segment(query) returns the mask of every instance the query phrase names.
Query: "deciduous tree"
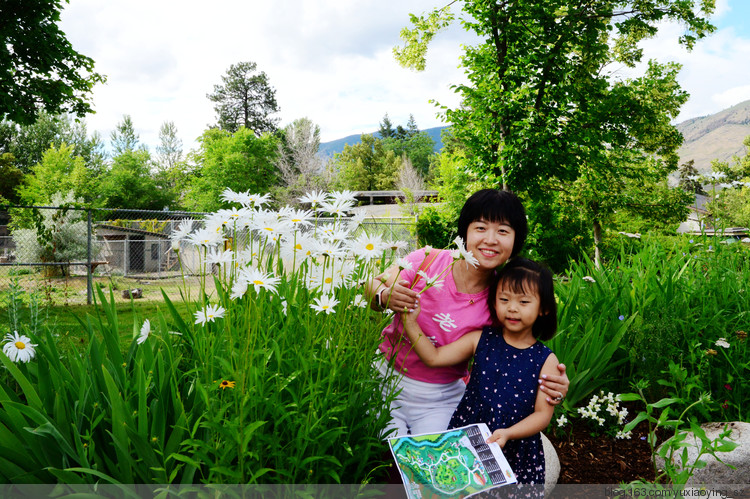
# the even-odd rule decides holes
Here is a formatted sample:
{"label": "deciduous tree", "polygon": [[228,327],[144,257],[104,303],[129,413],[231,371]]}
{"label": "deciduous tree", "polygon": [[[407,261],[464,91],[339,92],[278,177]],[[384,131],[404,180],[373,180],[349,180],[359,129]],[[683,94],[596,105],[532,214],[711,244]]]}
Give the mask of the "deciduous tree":
{"label": "deciduous tree", "polygon": [[0,118],[27,125],[33,123],[41,109],[53,114],[71,113],[81,117],[92,112],[90,94],[94,85],[105,81],[105,77],[94,71],[94,60],[75,51],[58,25],[63,4],[61,0],[4,0],[0,5],[0,93]]}
{"label": "deciduous tree", "polygon": [[251,129],[242,128],[233,134],[223,130],[215,129],[207,130],[199,140],[201,149],[192,156],[194,171],[185,195],[184,203],[188,209],[199,211],[214,211],[225,206],[219,196],[228,187],[236,192],[250,191],[252,193],[266,194],[277,181],[277,170],[274,165],[275,156],[277,151],[277,137],[267,133],[257,138]]}

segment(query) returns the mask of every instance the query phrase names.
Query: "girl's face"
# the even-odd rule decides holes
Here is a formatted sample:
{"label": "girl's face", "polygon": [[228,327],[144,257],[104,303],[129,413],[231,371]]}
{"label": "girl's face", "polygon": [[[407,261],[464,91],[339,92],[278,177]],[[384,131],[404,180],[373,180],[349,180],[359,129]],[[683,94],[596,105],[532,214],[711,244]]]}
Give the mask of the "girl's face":
{"label": "girl's face", "polygon": [[536,320],[541,315],[540,300],[538,293],[534,287],[524,286],[524,290],[517,292],[503,286],[502,281],[498,285],[495,301],[495,308],[498,320],[506,332],[510,333],[519,338],[529,336],[533,338],[532,327]]}
{"label": "girl's face", "polygon": [[507,222],[489,222],[483,219],[479,219],[468,225],[467,232],[466,248],[479,260],[479,269],[491,270],[496,268],[506,262],[510,256],[512,252],[515,239],[515,231]]}

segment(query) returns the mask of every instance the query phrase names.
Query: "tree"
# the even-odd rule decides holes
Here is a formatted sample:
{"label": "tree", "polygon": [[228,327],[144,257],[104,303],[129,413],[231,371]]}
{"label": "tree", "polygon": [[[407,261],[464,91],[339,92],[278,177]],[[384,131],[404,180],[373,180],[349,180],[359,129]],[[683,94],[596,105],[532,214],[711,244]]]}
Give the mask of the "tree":
{"label": "tree", "polygon": [[160,144],[155,148],[158,156],[157,162],[161,171],[172,171],[178,163],[182,161],[183,147],[182,141],[177,135],[177,129],[173,121],[165,121],[160,128],[159,136]]}
{"label": "tree", "polygon": [[129,115],[124,115],[122,121],[116,125],[110,136],[112,148],[115,156],[128,152],[132,152],[137,149],[146,150],[145,146],[139,144],[139,137],[136,133],[132,119]]}
{"label": "tree", "polygon": [[274,194],[274,199],[283,204],[295,204],[299,197],[310,190],[325,188],[327,183],[322,176],[324,166],[323,160],[318,154],[320,143],[320,127],[307,118],[300,118],[285,127],[280,135],[282,139],[278,144],[276,157],[274,163],[279,172],[279,179],[281,184]]}
{"label": "tree", "polygon": [[278,139],[269,133],[257,138],[251,129],[242,128],[233,134],[220,129],[208,129],[199,140],[201,149],[191,157],[194,164],[194,171],[186,192],[184,202],[187,208],[196,211],[214,211],[227,205],[219,197],[226,187],[238,192],[248,191],[259,194],[268,193],[278,180],[277,171],[274,165]]}
{"label": "tree", "polygon": [[214,108],[217,114],[219,128],[233,133],[242,127],[253,130],[258,136],[265,132],[275,132],[278,119],[268,116],[279,111],[275,96],[275,89],[270,86],[267,75],[261,71],[256,74],[257,66],[255,62],[242,62],[231,66],[222,79],[223,85],[214,85],[214,93],[206,95],[211,101],[216,103]]}
{"label": "tree", "polygon": [[[634,67],[643,57],[637,42],[656,34],[660,21],[682,21],[686,30],[680,41],[688,47],[714,29],[705,18],[713,9],[714,0],[645,0],[634,3],[621,0],[549,0],[542,2],[497,2],[484,0],[463,3],[463,26],[478,35],[485,42],[467,47],[461,61],[470,83],[454,87],[463,99],[460,108],[445,110],[446,120],[453,123],[454,133],[466,146],[475,168],[495,176],[504,186],[519,191],[539,188],[542,180],[553,176],[568,180],[576,180],[581,161],[595,165],[608,149],[607,136],[628,137],[629,124],[616,109],[603,107],[603,99],[608,106],[612,102],[607,96],[614,76],[606,70],[610,62]],[[452,14],[445,8],[420,17],[412,16],[414,29],[401,32],[407,46],[396,54],[402,64],[416,68],[423,67],[426,44],[439,29],[453,20]]]}
{"label": "tree", "polygon": [[[530,200],[542,200],[552,189],[567,189],[571,203],[578,193],[588,196],[590,221],[597,240],[603,221],[617,207],[632,199],[626,179],[638,177],[638,171],[647,172],[654,183],[678,166],[675,151],[682,139],[670,122],[687,97],[676,82],[677,65],[650,63],[643,77],[621,82],[609,69],[613,64],[634,67],[643,57],[637,43],[657,32],[660,21],[678,21],[686,27],[680,41],[688,48],[714,29],[705,18],[714,8],[714,0],[645,0],[633,3],[622,0],[547,0],[543,2],[500,2],[486,1],[463,2],[463,26],[485,42],[467,47],[461,60],[469,83],[454,87],[463,100],[458,108],[445,110],[445,116],[471,159],[470,167],[506,188],[528,193]],[[407,46],[396,54],[402,64],[417,68],[423,65],[427,40],[454,18],[447,9],[439,9],[426,16],[412,18],[415,29],[402,32]],[[649,157],[657,157],[658,165],[651,163]]]}
{"label": "tree", "polygon": [[382,141],[375,139],[372,135],[362,134],[360,143],[353,145],[345,145],[344,150],[334,156],[332,162],[338,171],[337,183],[339,188],[357,191],[393,190],[401,167],[401,158],[392,151],[386,150]]}
{"label": "tree", "polygon": [[0,118],[27,125],[33,123],[41,109],[53,114],[69,112],[81,117],[91,112],[90,94],[94,85],[105,81],[105,77],[94,71],[94,60],[75,51],[58,26],[63,2],[59,0],[46,1],[4,0],[0,5],[0,76]]}
{"label": "tree", "polygon": [[30,205],[40,205],[49,201],[56,193],[65,192],[87,204],[97,204],[97,196],[99,172],[88,169],[84,160],[80,155],[76,155],[73,147],[63,143],[58,147],[51,147],[45,152],[41,161],[32,167],[31,172],[25,176],[22,183],[17,190],[23,204]]}
{"label": "tree", "polygon": [[19,203],[20,199],[16,191],[17,188],[21,183],[24,177],[23,172],[15,166],[15,157],[10,153],[2,153],[0,156],[0,203],[6,203],[15,204]]}
{"label": "tree", "polygon": [[[19,262],[31,263],[46,262],[79,262],[86,261],[88,254],[88,227],[84,211],[69,209],[74,206],[81,203],[81,199],[77,199],[69,192],[64,195],[58,192],[42,204],[49,206],[61,207],[57,210],[34,210],[34,228],[16,228],[13,232],[12,236],[17,249],[17,258]],[[59,270],[65,273],[65,267],[61,266]],[[46,272],[55,271],[49,267]]]}
{"label": "tree", "polygon": [[691,159],[680,166],[679,171],[679,187],[685,191],[688,192],[705,195],[706,193],[700,181],[700,176],[698,171],[694,165],[694,160]]}
{"label": "tree", "polygon": [[379,134],[381,139],[389,138],[393,136],[395,132],[393,128],[392,123],[389,117],[388,113],[386,113],[383,118],[382,122],[379,125]]}
{"label": "tree", "polygon": [[171,191],[160,186],[151,175],[151,160],[149,152],[141,149],[139,150],[126,150],[113,158],[110,170],[103,175],[99,186],[99,193],[107,207],[116,208],[153,210],[161,210],[172,205],[174,201],[174,195]]}
{"label": "tree", "polygon": [[0,121],[0,152],[7,152],[13,154],[18,168],[27,173],[31,170],[32,166],[40,162],[45,152],[51,147],[60,147],[63,143],[72,146],[74,155],[83,157],[85,162],[93,169],[101,170],[103,163],[103,145],[99,133],[94,133],[91,138],[88,137],[85,122],[74,122],[68,115],[53,115],[41,110],[36,121],[28,125],[22,125],[9,121]]}
{"label": "tree", "polygon": [[405,129],[400,124],[395,131],[391,127],[389,135],[385,136],[382,134],[392,126],[387,114],[385,115],[380,131],[384,148],[393,152],[398,157],[406,156],[410,161],[418,173],[425,178],[428,174],[430,165],[430,157],[434,154],[435,142],[426,132],[420,132],[413,115],[411,113]]}

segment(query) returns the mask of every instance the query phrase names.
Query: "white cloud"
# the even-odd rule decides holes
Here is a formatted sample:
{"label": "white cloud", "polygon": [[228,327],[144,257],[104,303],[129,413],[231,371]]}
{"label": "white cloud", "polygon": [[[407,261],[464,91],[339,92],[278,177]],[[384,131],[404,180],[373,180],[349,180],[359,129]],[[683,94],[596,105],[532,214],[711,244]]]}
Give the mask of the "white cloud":
{"label": "white cloud", "polygon": [[[431,99],[453,106],[459,101],[448,86],[465,81],[462,71],[457,68],[461,43],[471,43],[471,38],[458,24],[436,38],[429,52],[427,70],[418,74],[398,66],[391,54],[392,47],[399,43],[398,32],[408,24],[409,13],[418,14],[435,7],[434,0],[404,0],[392,3],[373,0],[287,0],[276,2],[221,0],[209,4],[203,1],[187,0],[177,3],[160,0],[71,0],[63,12],[62,27],[76,50],[95,59],[97,71],[108,76],[108,83],[96,87],[93,96],[96,115],[86,118],[90,132],[98,129],[106,139],[125,113],[131,116],[142,141],[153,149],[158,143],[158,129],[164,121],[174,121],[187,150],[196,146],[194,141],[215,119],[212,103],[206,98],[232,63],[254,61],[268,76],[280,106],[282,125],[305,115],[321,127],[323,141],[375,130],[386,111],[395,124],[405,124],[411,112],[422,129],[442,125]],[[647,55],[662,60],[675,60],[685,65],[679,81],[692,96],[679,119],[708,114],[735,103],[732,98],[744,99],[750,68],[747,64],[750,42],[729,27],[698,43],[692,54],[676,46],[679,28],[667,26],[647,47]],[[717,17],[740,22],[732,7],[745,0],[717,0]]]}
{"label": "white cloud", "polygon": [[375,0],[342,1],[337,0],[266,2],[222,0],[211,5],[193,0],[175,3],[157,0],[72,0],[63,13],[62,26],[76,49],[95,60],[97,71],[108,76],[107,84],[96,87],[93,96],[96,115],[86,118],[90,131],[99,130],[106,138],[125,113],[131,116],[142,141],[152,148],[158,144],[158,129],[164,121],[174,121],[187,149],[194,146],[194,140],[215,118],[212,103],[206,98],[232,63],[254,61],[268,76],[280,106],[282,125],[305,115],[321,126],[323,141],[350,134],[373,131],[387,111],[395,124],[404,124],[412,112],[421,128],[442,125],[429,98],[454,103],[455,99],[447,86],[463,80],[458,66],[459,42],[468,36],[456,25],[433,48],[427,71],[417,74],[396,65],[390,50],[398,42],[398,31],[408,23],[408,13],[420,13],[435,6],[430,0],[409,0],[387,5]]}

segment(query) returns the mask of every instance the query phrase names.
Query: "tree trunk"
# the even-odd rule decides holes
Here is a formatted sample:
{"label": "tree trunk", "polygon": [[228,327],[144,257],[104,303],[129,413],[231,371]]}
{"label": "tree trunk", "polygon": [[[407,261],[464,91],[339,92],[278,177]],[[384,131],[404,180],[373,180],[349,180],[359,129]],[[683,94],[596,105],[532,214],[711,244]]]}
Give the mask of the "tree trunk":
{"label": "tree trunk", "polygon": [[594,236],[595,252],[595,256],[594,260],[596,269],[601,269],[601,251],[600,247],[602,240],[601,231],[601,227],[598,221],[594,220],[593,224]]}

